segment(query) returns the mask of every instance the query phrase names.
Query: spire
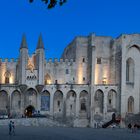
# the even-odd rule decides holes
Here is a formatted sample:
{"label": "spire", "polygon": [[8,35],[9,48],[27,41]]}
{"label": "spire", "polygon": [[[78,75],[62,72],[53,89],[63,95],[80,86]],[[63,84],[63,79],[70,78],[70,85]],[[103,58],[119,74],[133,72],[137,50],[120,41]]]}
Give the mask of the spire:
{"label": "spire", "polygon": [[44,49],[44,44],[43,43],[42,36],[41,33],[38,40],[37,49]]}
{"label": "spire", "polygon": [[21,44],[20,49],[23,48],[28,48],[27,45],[26,39],[26,35],[24,34],[23,33],[22,40]]}

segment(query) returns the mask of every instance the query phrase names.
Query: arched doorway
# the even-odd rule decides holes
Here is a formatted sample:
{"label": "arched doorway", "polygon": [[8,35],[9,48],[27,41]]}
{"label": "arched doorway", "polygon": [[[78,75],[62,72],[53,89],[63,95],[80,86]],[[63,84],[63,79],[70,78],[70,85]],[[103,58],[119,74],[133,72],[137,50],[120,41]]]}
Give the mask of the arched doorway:
{"label": "arched doorway", "polygon": [[2,90],[1,92],[0,90],[0,115],[7,114],[8,114],[9,107],[8,106],[8,95],[6,91]]}
{"label": "arched doorway", "polygon": [[54,103],[53,101],[54,107],[54,114],[57,116],[61,116],[63,112],[63,93],[62,92],[58,90],[58,92],[57,90],[54,94]]}
{"label": "arched doorway", "polygon": [[67,93],[66,104],[66,116],[69,117],[75,117],[76,113],[76,93],[72,90]]}
{"label": "arched doorway", "polygon": [[29,105],[25,110],[25,116],[30,117],[32,117],[33,113],[34,113],[35,109],[32,105]]}
{"label": "arched doorway", "polygon": [[95,112],[98,114],[102,114],[103,112],[103,104],[104,98],[103,91],[99,89],[95,92],[94,100]]}
{"label": "arched doorway", "polygon": [[111,89],[108,93],[107,100],[107,111],[110,112],[116,112],[117,110],[117,94],[115,90]]}
{"label": "arched doorway", "polygon": [[11,96],[11,113],[12,117],[18,117],[16,116],[20,115],[21,111],[21,93],[17,90],[13,91],[13,92]]}
{"label": "arched doorway", "polygon": [[79,112],[80,111],[79,113],[80,117],[85,118],[89,117],[88,116],[89,110],[89,95],[87,91],[84,90],[80,92],[79,101],[80,105],[79,103],[80,107],[79,110],[80,108]]}
{"label": "arched doorway", "polygon": [[34,107],[35,108],[37,108],[37,93],[35,89],[31,88],[27,90],[25,96],[25,109],[27,106],[31,106],[30,105]]}

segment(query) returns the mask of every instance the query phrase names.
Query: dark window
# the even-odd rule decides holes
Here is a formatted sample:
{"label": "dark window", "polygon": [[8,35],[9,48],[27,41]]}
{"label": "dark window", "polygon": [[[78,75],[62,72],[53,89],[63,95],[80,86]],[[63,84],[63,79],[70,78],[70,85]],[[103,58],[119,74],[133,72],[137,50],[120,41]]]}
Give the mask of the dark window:
{"label": "dark window", "polygon": [[76,94],[72,93],[72,97],[76,96],[74,95]]}
{"label": "dark window", "polygon": [[109,99],[109,104],[111,104],[111,99]]}
{"label": "dark window", "polygon": [[70,109],[72,110],[72,105],[70,105]]}
{"label": "dark window", "polygon": [[69,74],[69,70],[67,68],[66,70],[66,74]]}
{"label": "dark window", "polygon": [[5,77],[5,83],[8,84],[9,84],[9,77]]}
{"label": "dark window", "polygon": [[85,77],[83,77],[83,81],[85,81]]}
{"label": "dark window", "polygon": [[57,82],[59,81],[55,80],[55,84],[59,83]]}
{"label": "dark window", "polygon": [[60,105],[60,101],[57,102],[58,108]]}
{"label": "dark window", "polygon": [[84,57],[82,61],[85,62],[85,58]]}
{"label": "dark window", "polygon": [[97,58],[97,64],[101,64],[101,58]]}
{"label": "dark window", "polygon": [[81,103],[81,109],[82,111],[86,111],[86,107],[85,103]]}

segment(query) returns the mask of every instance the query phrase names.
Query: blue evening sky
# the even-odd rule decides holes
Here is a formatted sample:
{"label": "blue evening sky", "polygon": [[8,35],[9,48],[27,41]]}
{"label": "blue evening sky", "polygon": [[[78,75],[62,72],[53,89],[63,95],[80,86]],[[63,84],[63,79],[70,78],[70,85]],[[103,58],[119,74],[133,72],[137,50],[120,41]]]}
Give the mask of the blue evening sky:
{"label": "blue evening sky", "polygon": [[61,7],[59,6],[51,10],[47,10],[45,5],[39,0],[34,0],[35,2],[31,4],[28,3],[28,0],[1,0],[0,3],[0,58],[18,58],[19,54],[19,49],[21,41],[22,35],[24,33],[26,34],[29,51],[30,54],[34,52],[36,48],[37,43],[39,34],[42,33],[44,43],[46,52],[46,58],[60,58],[62,53],[64,49],[75,37],[79,35],[86,36],[93,32],[97,35],[105,36],[109,36],[116,37],[123,33],[140,33],[140,0],[67,0],[67,3]]}

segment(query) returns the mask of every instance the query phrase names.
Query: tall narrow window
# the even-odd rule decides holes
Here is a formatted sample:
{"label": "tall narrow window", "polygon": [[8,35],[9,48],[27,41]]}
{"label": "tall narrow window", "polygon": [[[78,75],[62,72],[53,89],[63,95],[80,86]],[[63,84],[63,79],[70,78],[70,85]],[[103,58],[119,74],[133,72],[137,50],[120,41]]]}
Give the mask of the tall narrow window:
{"label": "tall narrow window", "polygon": [[9,84],[9,77],[5,77],[5,83],[8,84]]}
{"label": "tall narrow window", "polygon": [[69,74],[69,69],[66,69],[66,74]]}
{"label": "tall narrow window", "polygon": [[84,101],[82,104],[81,102],[81,111],[86,111],[86,106]]}
{"label": "tall narrow window", "polygon": [[126,82],[130,83],[134,83],[134,60],[132,58],[128,58],[130,59],[127,59],[126,64]]}
{"label": "tall narrow window", "polygon": [[58,107],[60,107],[60,101],[57,102]]}
{"label": "tall narrow window", "polygon": [[10,77],[11,75],[9,71],[6,71],[4,75],[5,77],[5,83],[8,84],[10,83]]}
{"label": "tall narrow window", "polygon": [[97,64],[101,64],[101,57],[99,58],[97,58]]}
{"label": "tall narrow window", "polygon": [[134,99],[131,95],[128,99],[128,113],[133,113],[134,111]]}
{"label": "tall narrow window", "polygon": [[83,60],[83,64],[85,62],[85,58],[83,58],[82,62]]}
{"label": "tall narrow window", "polygon": [[85,81],[85,77],[83,77],[83,81]]}

